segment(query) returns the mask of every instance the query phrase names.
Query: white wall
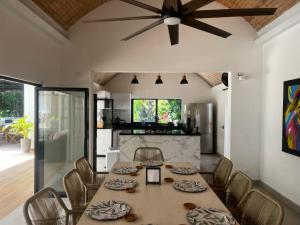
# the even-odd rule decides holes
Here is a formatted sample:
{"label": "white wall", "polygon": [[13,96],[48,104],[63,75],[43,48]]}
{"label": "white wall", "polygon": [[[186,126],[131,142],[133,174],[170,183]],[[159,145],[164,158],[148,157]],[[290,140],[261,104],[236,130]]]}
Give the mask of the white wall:
{"label": "white wall", "polygon": [[139,81],[139,85],[132,85],[131,82],[133,76],[132,72],[127,74],[121,74],[117,76],[108,83],[104,88],[108,91],[114,93],[131,93],[133,98],[175,98],[182,99],[183,104],[201,102],[209,102],[213,100],[212,92],[211,87],[200,78],[193,74],[188,74],[187,79],[189,83],[188,85],[179,85],[182,78],[182,74],[161,74],[163,82],[163,85],[155,85],[155,81],[158,74],[136,74]]}
{"label": "white wall", "polygon": [[291,200],[300,206],[300,193],[299,189],[300,183],[299,175],[300,169],[300,157],[298,157],[282,152],[282,117],[283,95],[283,81],[300,78],[300,65],[299,61],[300,43],[300,23],[297,25],[285,31],[276,37],[263,44],[263,69],[262,92],[263,99],[262,104],[262,138],[261,145],[262,151],[261,155],[262,159],[261,164],[261,180],[266,183]]}
{"label": "white wall", "polygon": [[0,25],[1,29],[0,42],[0,74],[17,77],[18,78],[33,81],[39,83],[47,84],[56,83],[57,78],[61,75],[62,58],[61,49],[61,45],[56,42],[48,35],[42,32],[33,24],[27,19],[34,16],[29,13],[31,12],[21,5],[22,4],[15,0],[2,0],[0,3]]}
{"label": "white wall", "polygon": [[214,97],[215,109],[215,115],[216,123],[215,127],[216,137],[216,145],[217,143],[216,150],[220,155],[225,155],[225,139],[224,141],[225,135],[225,117],[226,107],[228,107],[228,90],[222,90],[226,88],[226,86],[222,84],[221,84],[212,88],[213,95]]}

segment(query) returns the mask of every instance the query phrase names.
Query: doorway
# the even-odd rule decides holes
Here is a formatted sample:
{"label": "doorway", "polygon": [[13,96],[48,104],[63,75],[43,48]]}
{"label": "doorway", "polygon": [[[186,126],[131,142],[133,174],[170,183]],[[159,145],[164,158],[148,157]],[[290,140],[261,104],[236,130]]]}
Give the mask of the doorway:
{"label": "doorway", "polygon": [[[0,208],[1,206],[0,219],[1,219],[7,215],[20,205],[29,197],[34,193],[34,142],[34,99],[34,89],[37,84],[0,75],[0,183],[1,187],[0,192]],[[21,140],[25,137],[31,141],[25,151],[21,147]],[[29,125],[27,130],[24,134],[24,125]]]}

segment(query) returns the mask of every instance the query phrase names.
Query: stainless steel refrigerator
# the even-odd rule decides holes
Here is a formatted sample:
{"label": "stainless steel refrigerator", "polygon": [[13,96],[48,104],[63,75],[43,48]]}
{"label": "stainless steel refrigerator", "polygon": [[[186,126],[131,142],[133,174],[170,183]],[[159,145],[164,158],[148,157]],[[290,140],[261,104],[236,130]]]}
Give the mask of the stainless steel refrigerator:
{"label": "stainless steel refrigerator", "polygon": [[214,110],[213,103],[194,103],[190,104],[187,104],[185,108],[185,115],[188,127],[191,129],[200,131],[201,136],[201,153],[213,153],[214,151],[213,146],[214,116],[213,117]]}

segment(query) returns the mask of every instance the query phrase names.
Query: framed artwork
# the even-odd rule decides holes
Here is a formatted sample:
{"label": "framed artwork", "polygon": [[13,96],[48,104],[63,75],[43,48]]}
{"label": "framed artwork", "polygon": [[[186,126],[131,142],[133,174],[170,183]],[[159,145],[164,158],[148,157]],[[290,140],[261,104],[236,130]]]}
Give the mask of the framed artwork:
{"label": "framed artwork", "polygon": [[149,184],[161,184],[161,169],[158,167],[146,167],[146,182],[147,186]]}
{"label": "framed artwork", "polygon": [[294,79],[296,80],[284,81],[283,106],[283,116],[282,137],[282,151],[298,156],[300,156],[300,79]]}

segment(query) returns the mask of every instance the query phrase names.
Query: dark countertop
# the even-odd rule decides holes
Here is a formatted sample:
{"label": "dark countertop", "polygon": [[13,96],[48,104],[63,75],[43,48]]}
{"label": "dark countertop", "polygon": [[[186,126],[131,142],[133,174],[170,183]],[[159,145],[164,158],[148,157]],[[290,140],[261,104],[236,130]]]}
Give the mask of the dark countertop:
{"label": "dark countertop", "polygon": [[123,130],[118,134],[121,135],[158,135],[181,136],[201,136],[201,134],[199,133],[193,134],[195,133],[187,133],[181,130],[137,130],[139,129],[135,130],[134,129],[130,130]]}

